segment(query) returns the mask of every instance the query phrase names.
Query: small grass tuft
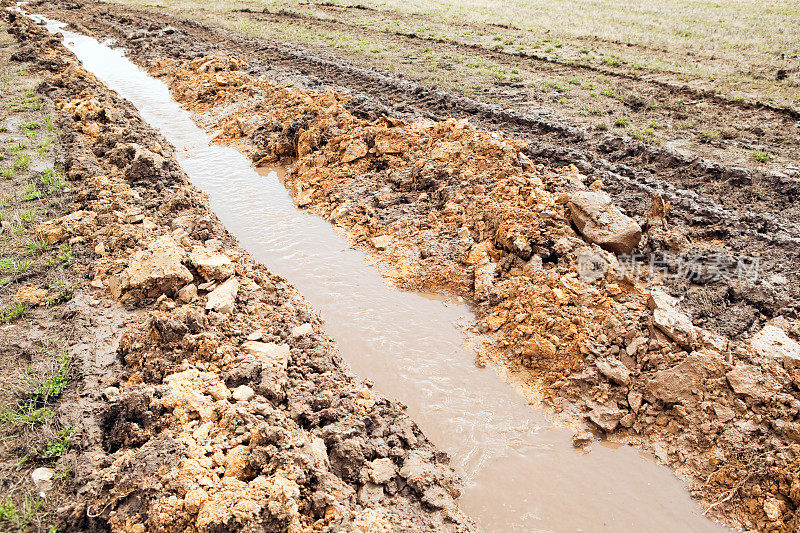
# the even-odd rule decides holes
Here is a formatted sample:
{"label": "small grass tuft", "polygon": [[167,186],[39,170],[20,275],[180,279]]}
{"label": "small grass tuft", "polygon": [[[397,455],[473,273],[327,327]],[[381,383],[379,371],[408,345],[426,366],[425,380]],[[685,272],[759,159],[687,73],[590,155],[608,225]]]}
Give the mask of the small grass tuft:
{"label": "small grass tuft", "polygon": [[752,158],[758,162],[765,163],[770,160],[772,156],[769,153],[757,150],[754,150],[751,154]]}
{"label": "small grass tuft", "polygon": [[26,314],[29,309],[27,305],[21,302],[12,302],[0,311],[0,324],[10,323],[20,318]]}
{"label": "small grass tuft", "polygon": [[67,427],[56,433],[55,439],[47,443],[43,454],[45,458],[56,458],[60,457],[69,450],[71,446],[70,437],[75,430],[75,427]]}
{"label": "small grass tuft", "polygon": [[29,238],[27,243],[27,247],[30,253],[35,255],[39,255],[43,253],[49,249],[49,243],[42,237],[36,234],[33,238]]}

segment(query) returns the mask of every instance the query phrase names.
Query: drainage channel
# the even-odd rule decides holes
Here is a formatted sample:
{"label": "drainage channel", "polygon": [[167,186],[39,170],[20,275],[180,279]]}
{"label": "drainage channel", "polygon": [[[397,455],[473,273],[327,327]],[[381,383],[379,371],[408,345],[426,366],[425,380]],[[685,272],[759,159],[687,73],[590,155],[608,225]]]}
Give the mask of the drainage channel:
{"label": "drainage channel", "polygon": [[350,247],[327,222],[297,210],[275,172],[260,175],[245,156],[233,148],[213,145],[209,137],[171,97],[167,87],[130,62],[120,50],[89,37],[66,30],[64,24],[31,14],[52,32],[63,34],[66,45],[88,70],[133,104],[148,123],[159,130],[176,148],[178,160],[193,184],[205,192],[219,218],[254,258],[293,283],[326,320],[326,332],[337,341],[340,352],[354,372],[373,380],[379,393],[408,404],[408,412],[428,437],[451,456],[453,465],[466,482],[460,505],[486,531],[661,531],[726,532],[725,528],[706,519],[683,485],[670,471],[632,448],[595,445],[588,454],[572,448],[569,432],[552,427],[541,411],[532,408],[492,370],[475,367],[473,354],[464,347],[464,336],[459,326],[472,320],[469,308],[387,288],[378,271],[365,263],[365,254]]}

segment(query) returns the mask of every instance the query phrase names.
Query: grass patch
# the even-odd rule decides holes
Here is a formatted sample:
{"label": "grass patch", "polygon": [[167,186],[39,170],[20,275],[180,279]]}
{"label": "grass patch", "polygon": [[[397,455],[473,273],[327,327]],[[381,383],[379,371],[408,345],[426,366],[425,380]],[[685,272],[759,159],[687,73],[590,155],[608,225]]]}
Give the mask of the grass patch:
{"label": "grass patch", "polygon": [[57,458],[61,456],[69,450],[71,446],[70,437],[76,428],[73,427],[67,427],[56,433],[55,439],[47,443],[43,456],[46,458]]}
{"label": "grass patch", "polygon": [[629,118],[625,117],[619,117],[615,119],[614,124],[617,127],[623,127],[623,128],[627,127],[630,123],[630,122]]}
{"label": "grass patch", "polygon": [[14,162],[12,167],[15,171],[19,171],[28,169],[30,165],[30,156],[27,154],[20,154]]}
{"label": "grass patch", "polygon": [[770,160],[772,156],[769,153],[757,150],[755,150],[750,154],[754,160],[758,162],[765,163]]}
{"label": "grass patch", "polygon": [[12,302],[0,311],[0,324],[10,323],[22,317],[28,312],[29,308],[27,305],[21,302]]}
{"label": "grass patch", "polygon": [[71,360],[65,352],[62,352],[56,361],[51,371],[47,372],[43,378],[35,379],[31,380],[32,392],[29,400],[40,404],[44,404],[59,397],[67,386],[71,377]]}
{"label": "grass patch", "polygon": [[22,196],[23,201],[30,201],[34,200],[41,199],[42,195],[41,191],[38,188],[35,183],[29,183],[25,191]]}
{"label": "grass patch", "polygon": [[41,500],[26,496],[18,508],[8,495],[0,505],[0,523],[3,527],[3,530],[8,532],[15,531],[19,533],[27,530],[33,523],[37,514],[41,509],[43,504]]}
{"label": "grass patch", "polygon": [[47,251],[49,247],[49,243],[45,239],[38,235],[37,235],[32,238],[28,238],[27,247],[30,253],[35,255],[39,255]]}

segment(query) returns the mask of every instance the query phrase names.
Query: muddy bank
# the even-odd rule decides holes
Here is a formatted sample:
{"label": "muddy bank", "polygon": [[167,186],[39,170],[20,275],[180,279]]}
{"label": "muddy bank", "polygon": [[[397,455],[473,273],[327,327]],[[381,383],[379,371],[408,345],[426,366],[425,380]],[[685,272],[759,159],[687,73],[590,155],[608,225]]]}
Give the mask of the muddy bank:
{"label": "muddy bank", "polygon": [[[495,334],[497,343],[480,358],[510,370],[529,395],[544,400],[569,419],[585,419],[595,432],[645,447],[693,483],[692,493],[703,502],[710,515],[760,530],[791,531],[797,520],[796,428],[800,403],[797,385],[797,324],[787,319],[773,320],[751,339],[742,343],[695,325],[676,300],[622,267],[617,255],[635,251],[642,237],[680,243],[681,230],[667,223],[669,209],[658,196],[653,198],[649,221],[642,227],[615,207],[599,182],[588,184],[576,167],[554,169],[533,163],[525,154],[525,143],[477,130],[465,121],[409,122],[385,116],[370,122],[348,111],[349,96],[332,92],[319,93],[282,85],[248,73],[245,59],[221,54],[184,61],[167,60],[149,66],[170,84],[173,93],[219,141],[237,144],[258,163],[294,162],[285,182],[297,204],[344,228],[352,240],[377,254],[384,274],[400,287],[449,292],[473,301],[479,317],[478,329]],[[592,441],[592,434],[578,433],[576,443]],[[546,185],[558,181],[569,186],[555,191]]]}
{"label": "muddy bank", "polygon": [[[550,166],[575,165],[584,177],[585,186],[600,179],[619,207],[642,224],[646,222],[652,193],[659,193],[670,205],[669,222],[684,235],[678,247],[653,234],[636,252],[645,255],[638,260],[648,262],[654,257],[671,274],[665,285],[671,294],[682,298],[695,323],[735,338],[745,338],[766,321],[776,316],[798,317],[800,279],[792,265],[800,259],[800,228],[797,223],[797,178],[790,175],[735,166],[717,158],[706,159],[688,151],[658,147],[610,133],[593,133],[547,109],[537,114],[491,105],[393,76],[376,68],[361,68],[339,59],[288,44],[251,38],[194,22],[130,8],[68,1],[56,15],[97,36],[116,38],[143,66],[167,57],[188,59],[222,50],[247,56],[249,73],[314,90],[334,90],[354,96],[346,106],[354,115],[371,121],[385,114],[409,120],[461,118],[468,117],[473,126],[511,136],[526,143],[525,152],[533,161]],[[760,279],[756,281],[733,275],[740,257],[757,258]],[[570,183],[553,174],[545,183],[549,190],[569,192]],[[698,271],[720,269],[731,275],[704,275]],[[796,125],[775,125],[776,130],[789,130]]]}
{"label": "muddy bank", "polygon": [[76,242],[89,249],[85,279],[101,306],[124,307],[125,325],[108,341],[117,357],[113,373],[107,370],[97,405],[81,413],[90,428],[73,454],[76,475],[66,502],[57,515],[67,530],[304,530],[473,529],[458,509],[459,484],[444,454],[434,448],[398,405],[380,398],[348,373],[314,312],[287,282],[254,264],[219,222],[200,193],[189,184],[167,142],[143,122],[134,109],[82,69],[56,38],[19,16],[11,15],[11,30],[24,46],[21,53],[45,79],[39,90],[55,103],[66,176],[76,198],[67,215],[42,224],[37,230],[49,243]]}

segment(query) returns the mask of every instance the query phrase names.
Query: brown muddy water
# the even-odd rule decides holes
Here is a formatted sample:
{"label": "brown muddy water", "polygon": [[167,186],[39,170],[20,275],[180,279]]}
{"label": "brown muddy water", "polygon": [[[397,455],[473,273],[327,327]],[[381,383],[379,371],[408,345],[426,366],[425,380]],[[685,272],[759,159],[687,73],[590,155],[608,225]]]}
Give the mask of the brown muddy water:
{"label": "brown muddy water", "polygon": [[195,186],[205,191],[216,214],[253,257],[292,282],[324,317],[327,331],[354,372],[373,381],[380,394],[402,401],[426,435],[450,455],[465,484],[461,505],[485,531],[631,532],[636,531],[726,531],[723,527],[706,519],[683,485],[669,470],[631,448],[594,445],[588,453],[573,448],[569,431],[553,428],[541,410],[534,409],[491,369],[476,368],[474,354],[465,348],[462,327],[473,319],[467,306],[388,288],[376,269],[365,262],[365,254],[350,247],[327,222],[297,210],[275,172],[260,175],[245,156],[233,148],[211,145],[209,137],[171,97],[166,86],[128,61],[122,51],[89,37],[67,31],[61,23],[46,20],[49,31],[63,33],[66,46],[76,54],[86,68],[138,108],[141,115],[176,147],[179,161]]}

